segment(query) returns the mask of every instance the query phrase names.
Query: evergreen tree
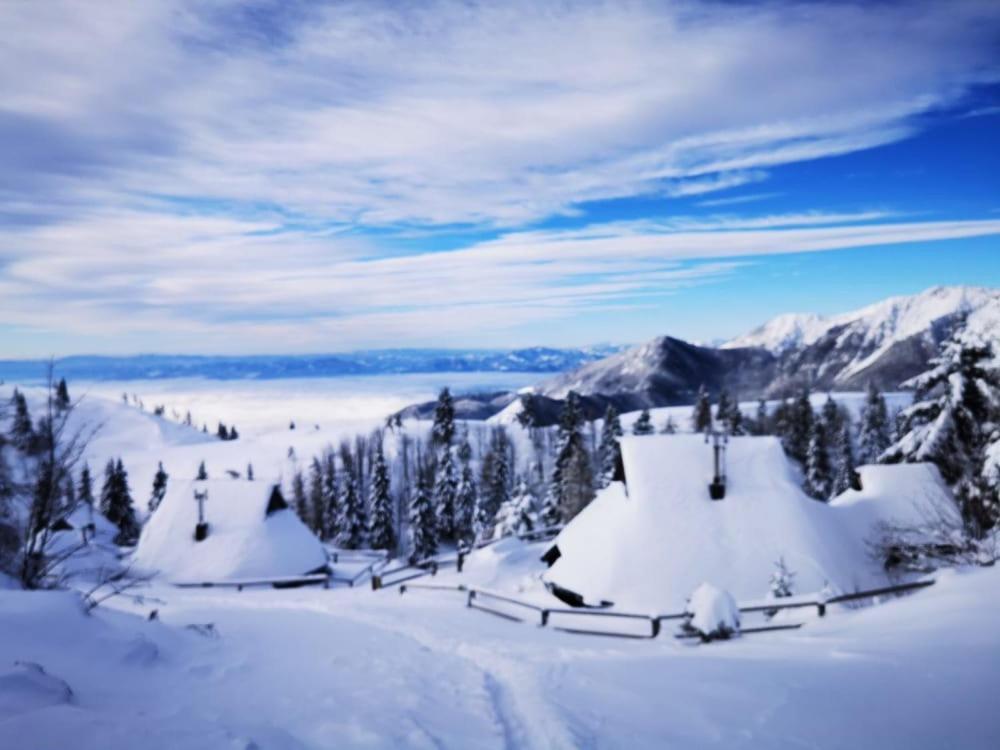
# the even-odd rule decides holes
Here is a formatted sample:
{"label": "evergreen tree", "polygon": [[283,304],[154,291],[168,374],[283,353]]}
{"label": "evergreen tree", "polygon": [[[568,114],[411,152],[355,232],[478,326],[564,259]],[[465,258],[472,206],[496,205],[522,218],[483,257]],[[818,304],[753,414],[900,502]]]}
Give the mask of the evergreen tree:
{"label": "evergreen tree", "polygon": [[695,432],[704,432],[712,428],[712,415],[711,404],[708,392],[703,384],[699,389],[692,415],[692,427]]}
{"label": "evergreen tree", "polygon": [[94,506],[94,500],[92,479],[88,464],[84,463],[80,475],[78,490],[78,498],[81,503],[92,509]]}
{"label": "evergreen tree", "polygon": [[105,481],[101,496],[101,511],[110,522],[118,527],[119,531],[114,540],[116,544],[129,545],[135,542],[139,534],[139,525],[134,513],[133,502],[127,480],[127,474],[120,458],[116,461],[109,460],[105,470]]}
{"label": "evergreen tree", "polygon": [[465,439],[458,447],[457,454],[461,465],[460,476],[455,499],[455,536],[458,541],[471,544],[475,537],[476,510],[478,505],[478,491],[471,464],[471,447]]}
{"label": "evergreen tree", "polygon": [[619,440],[622,436],[623,432],[618,413],[615,407],[609,403],[605,413],[598,452],[600,464],[599,486],[606,487],[613,481],[618,464],[621,459],[620,445]]}
{"label": "evergreen tree", "polygon": [[995,432],[1000,421],[1000,375],[991,343],[962,328],[944,345],[939,356],[932,360],[932,369],[904,383],[904,387],[914,388],[914,404],[901,413],[902,436],[882,454],[887,462],[914,461],[929,461],[937,465],[943,478],[953,486],[968,532],[975,538],[980,538],[997,523],[1000,512],[1000,502],[987,460],[987,448],[996,438]]}
{"label": "evergreen tree", "polygon": [[441,456],[437,464],[435,485],[433,492],[433,500],[437,521],[438,535],[440,539],[454,539],[456,532],[456,501],[458,482],[451,449],[446,446],[441,449]]}
{"label": "evergreen tree", "polygon": [[168,475],[165,471],[162,462],[159,462],[157,471],[154,476],[151,494],[148,504],[148,509],[150,513],[155,512],[164,499],[167,489]]}
{"label": "evergreen tree", "polygon": [[815,420],[810,401],[810,393],[808,388],[804,388],[792,404],[788,417],[787,429],[782,435],[786,453],[804,464],[807,460],[810,442],[814,433],[813,424]]}
{"label": "evergreen tree", "polygon": [[[558,428],[558,440],[555,463],[550,484],[550,494],[558,505],[560,518],[564,521],[569,521],[592,500],[594,494],[592,474],[590,468],[590,459],[580,429],[583,420],[578,396],[574,391],[570,391],[565,401]],[[549,507],[549,498],[547,495],[545,512],[548,520],[554,517],[554,512]]]}
{"label": "evergreen tree", "polygon": [[839,436],[847,418],[842,408],[833,400],[829,393],[820,413],[820,417],[823,421],[827,436]]}
{"label": "evergreen tree", "polygon": [[715,414],[716,422],[720,423],[723,429],[728,429],[732,411],[734,406],[731,400],[727,389],[723,387],[719,393]]}
{"label": "evergreen tree", "polygon": [[311,462],[310,467],[308,493],[309,508],[307,525],[322,539],[324,535],[324,518],[326,503],[323,468],[318,458],[314,457]]}
{"label": "evergreen tree", "polygon": [[15,389],[12,398],[12,404],[14,408],[14,415],[10,430],[11,442],[20,449],[26,451],[31,448],[34,438],[34,431],[26,400],[24,396],[19,390]]}
{"label": "evergreen tree", "polygon": [[337,520],[338,533],[336,539],[338,546],[347,549],[357,549],[363,546],[366,527],[366,522],[364,504],[359,492],[352,472],[345,470],[341,487],[341,494],[338,502],[339,510],[339,516]]}
{"label": "evergreen tree", "polygon": [[808,494],[817,499],[825,501],[830,499],[832,489],[833,475],[830,462],[828,445],[824,426],[821,421],[815,420],[812,424],[812,429],[807,451],[805,488]]}
{"label": "evergreen tree", "polygon": [[198,470],[196,476],[196,481],[204,481],[208,479],[208,475],[206,467],[204,460],[202,460],[199,465]]}
{"label": "evergreen tree", "polygon": [[644,408],[641,412],[639,416],[633,424],[632,431],[634,435],[647,435],[655,433],[648,408]]}
{"label": "evergreen tree", "polygon": [[308,502],[308,498],[305,481],[301,471],[296,471],[293,476],[292,485],[292,501],[295,512],[304,523],[308,523],[309,511]]}
{"label": "evergreen tree", "polygon": [[339,508],[339,489],[336,468],[336,458],[332,450],[328,450],[324,455],[323,468],[323,487],[324,505],[322,525],[322,536],[323,540],[335,539],[339,530],[338,523],[340,513]]}
{"label": "evergreen tree", "polygon": [[492,444],[482,463],[482,477],[475,521],[477,536],[481,539],[492,538],[498,512],[509,499],[510,471],[508,457],[508,445],[506,434],[501,430],[495,430],[491,439]]}
{"label": "evergreen tree", "polygon": [[455,428],[454,420],[455,414],[453,399],[449,390],[446,386],[440,391],[434,413],[434,417],[431,432],[432,443],[436,446],[450,446],[454,438]]}
{"label": "evergreen tree", "polygon": [[217,431],[217,436],[219,439],[224,441],[229,440],[229,432],[227,426],[220,422],[219,421]]}
{"label": "evergreen tree", "polygon": [[240,437],[235,425],[230,427],[229,432],[229,440],[236,440]]}
{"label": "evergreen tree", "polygon": [[771,433],[766,402],[762,397],[758,402],[756,413],[753,423],[753,433],[756,435],[766,435]]}
{"label": "evergreen tree", "polygon": [[430,558],[438,552],[437,533],[433,505],[422,476],[417,479],[415,490],[410,500],[409,513],[409,521],[410,559],[411,563]]}
{"label": "evergreen tree", "polygon": [[842,425],[836,444],[836,468],[833,483],[832,495],[836,496],[850,489],[860,489],[860,479],[856,470],[854,455],[851,439],[850,423],[845,420]]}
{"label": "evergreen tree", "polygon": [[65,378],[61,378],[56,389],[55,404],[56,408],[60,411],[65,411],[70,407],[71,403],[67,385]]}
{"label": "evergreen tree", "polygon": [[371,516],[369,530],[370,545],[374,549],[394,550],[396,546],[396,536],[390,489],[390,481],[388,467],[385,460],[381,436],[375,442],[375,453],[372,465],[372,477],[369,486],[370,496],[369,503]]}
{"label": "evergreen tree", "polygon": [[558,526],[563,523],[562,511],[555,485],[550,485],[543,501],[539,516],[539,520],[542,528],[550,528]]}
{"label": "evergreen tree", "polygon": [[890,445],[891,440],[889,416],[885,400],[873,382],[869,382],[867,390],[865,406],[862,410],[859,432],[859,459],[862,464],[873,464],[878,463],[882,455]]}
{"label": "evergreen tree", "polygon": [[535,529],[538,524],[538,516],[537,501],[525,480],[521,478],[513,495],[501,508],[498,514],[494,538],[526,533]]}

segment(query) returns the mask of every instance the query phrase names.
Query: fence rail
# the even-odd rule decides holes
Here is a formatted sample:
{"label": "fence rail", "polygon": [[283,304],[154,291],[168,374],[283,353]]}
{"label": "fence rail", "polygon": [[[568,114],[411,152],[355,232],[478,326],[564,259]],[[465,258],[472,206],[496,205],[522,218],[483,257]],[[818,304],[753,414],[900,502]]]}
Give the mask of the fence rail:
{"label": "fence rail", "polygon": [[239,579],[216,581],[173,582],[174,587],[185,588],[235,588],[239,591],[246,587],[269,586],[276,588],[288,588],[309,585],[327,585],[330,577],[325,573],[309,574],[300,576],[247,579]]}
{"label": "fence rail", "polygon": [[[467,607],[514,621],[524,622],[525,618],[496,608],[479,604],[482,600],[492,601],[534,612],[539,615],[539,626],[570,633],[634,639],[654,639],[662,632],[662,622],[687,620],[687,613],[672,613],[656,615],[580,608],[546,607],[494,592],[461,585],[403,583],[399,589],[401,595],[412,589],[465,593]],[[790,602],[785,605],[776,600],[773,604],[756,604],[739,607],[740,613],[772,612],[814,606],[819,616],[825,617],[827,605],[919,590],[933,585],[935,581],[931,579],[850,593],[820,600]],[[552,615],[568,617],[591,617],[646,622],[649,627],[648,633],[640,633],[570,627],[553,624]],[[758,626],[740,629],[744,635],[768,632],[796,630],[805,624],[800,622]],[[674,634],[678,639],[699,638],[699,633],[682,631]]]}

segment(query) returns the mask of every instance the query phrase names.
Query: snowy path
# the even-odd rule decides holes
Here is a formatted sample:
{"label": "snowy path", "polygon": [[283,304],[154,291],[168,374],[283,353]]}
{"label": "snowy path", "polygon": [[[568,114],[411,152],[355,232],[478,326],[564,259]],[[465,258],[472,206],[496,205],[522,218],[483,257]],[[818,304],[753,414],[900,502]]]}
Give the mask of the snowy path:
{"label": "snowy path", "polygon": [[[1000,570],[948,577],[926,592],[876,608],[834,615],[794,633],[770,634],[707,647],[681,645],[668,638],[639,642],[576,636],[507,621],[463,608],[461,598],[430,593],[421,596],[359,590],[221,591],[157,589],[162,624],[110,611],[88,618],[75,613],[66,595],[37,595],[36,602],[56,602],[49,610],[24,606],[24,593],[0,592],[0,671],[16,659],[35,660],[75,689],[74,703],[5,714],[0,686],[0,747],[64,748],[71,736],[73,749],[133,747],[139,737],[145,748],[312,748],[341,747],[472,748],[767,747],[780,748],[939,747],[994,748],[1000,731],[992,699],[1000,690]],[[214,641],[168,625],[215,622],[220,637]]]}

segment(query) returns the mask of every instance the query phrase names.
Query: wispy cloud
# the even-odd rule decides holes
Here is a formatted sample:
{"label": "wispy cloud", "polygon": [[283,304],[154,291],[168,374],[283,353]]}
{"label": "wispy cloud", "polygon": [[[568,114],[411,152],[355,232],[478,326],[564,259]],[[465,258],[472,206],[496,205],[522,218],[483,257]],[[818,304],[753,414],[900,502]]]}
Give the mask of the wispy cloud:
{"label": "wispy cloud", "polygon": [[[999,78],[994,44],[1000,21],[992,3],[973,0],[875,4],[648,2],[483,3],[454,1],[297,3],[177,0],[87,3],[53,0],[0,4],[0,23],[8,31],[0,51],[0,313],[3,324],[37,332],[191,337],[191,348],[222,348],[235,336],[253,333],[252,349],[329,348],[404,341],[433,324],[443,335],[464,336],[570,315],[602,305],[626,308],[640,298],[722,278],[756,255],[996,234],[996,222],[908,222],[884,212],[618,222],[559,232],[518,231],[553,216],[580,216],[591,201],[648,196],[666,201],[762,183],[782,164],[839,155],[896,141],[917,131],[921,114],[957,103],[970,87]],[[455,225],[502,233],[455,250],[399,256],[378,243],[377,232],[454,231]],[[701,201],[719,207],[762,199],[760,194]]]}

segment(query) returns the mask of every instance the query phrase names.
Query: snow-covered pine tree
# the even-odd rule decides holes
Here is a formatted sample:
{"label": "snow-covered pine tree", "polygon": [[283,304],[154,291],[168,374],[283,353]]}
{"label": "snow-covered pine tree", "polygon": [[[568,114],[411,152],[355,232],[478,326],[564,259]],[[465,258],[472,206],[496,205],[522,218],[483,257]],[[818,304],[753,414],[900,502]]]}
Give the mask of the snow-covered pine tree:
{"label": "snow-covered pine tree", "polygon": [[125,545],[133,544],[139,536],[139,525],[136,519],[127,479],[127,473],[120,458],[116,461],[109,459],[105,472],[105,481],[101,497],[101,511],[109,521],[118,527],[119,531],[114,540],[116,544]]}
{"label": "snow-covered pine tree", "polygon": [[961,328],[943,345],[940,355],[932,361],[932,369],[902,384],[914,389],[914,404],[903,411],[901,419],[902,437],[884,452],[882,460],[889,462],[914,461],[931,461],[937,465],[943,478],[954,487],[967,530],[973,538],[980,538],[1000,519],[1000,503],[987,466],[987,448],[994,439],[1000,418],[1000,373],[995,362],[992,343],[971,332]]}
{"label": "snow-covered pine tree", "polygon": [[539,514],[539,520],[541,528],[550,528],[560,526],[563,522],[562,511],[558,495],[556,491],[555,486],[550,484],[543,499],[541,508]]}
{"label": "snow-covered pine tree", "polygon": [[802,463],[806,462],[810,443],[814,433],[813,426],[816,421],[810,402],[810,392],[807,386],[799,394],[790,406],[787,418],[786,429],[782,436],[786,453]]}
{"label": "snow-covered pine tree", "polygon": [[[773,599],[789,598],[794,595],[794,583],[795,573],[789,570],[782,556],[775,563],[775,568],[770,578],[768,598]],[[779,610],[765,610],[765,614],[769,619],[775,616]]]}
{"label": "snow-covered pine tree", "polygon": [[868,382],[865,404],[861,412],[858,442],[858,458],[861,464],[871,464],[878,463],[882,455],[891,444],[891,427],[887,407],[884,397],[872,381]]}
{"label": "snow-covered pine tree", "polygon": [[169,475],[165,471],[162,462],[159,462],[157,471],[154,476],[150,499],[148,502],[148,509],[150,513],[155,512],[165,497]]}
{"label": "snow-covered pine tree", "polygon": [[759,399],[752,427],[752,431],[754,435],[766,435],[771,434],[771,430],[766,401],[762,398]]}
{"label": "snow-covered pine tree", "polygon": [[409,526],[408,530],[410,545],[410,562],[413,563],[437,555],[438,545],[435,514],[432,502],[426,487],[426,481],[419,475],[411,498],[408,513]]}
{"label": "snow-covered pine tree", "polygon": [[65,378],[61,378],[56,389],[55,400],[54,404],[57,410],[64,411],[70,407],[71,403],[67,385]]}
{"label": "snow-covered pine tree", "polygon": [[455,498],[455,536],[457,541],[471,544],[475,537],[475,526],[476,510],[478,502],[478,491],[471,463],[472,451],[467,439],[463,439],[456,451],[460,466],[460,473]]}
{"label": "snow-covered pine tree", "polygon": [[648,408],[645,408],[641,411],[639,416],[633,424],[632,431],[634,435],[646,435],[653,434],[655,431]]}
{"label": "snow-covered pine tree", "polygon": [[831,496],[833,478],[825,429],[823,423],[819,420],[814,419],[806,457],[806,467],[805,488],[807,493],[819,500],[828,501]]}
{"label": "snow-covered pine tree", "polygon": [[712,428],[712,412],[711,403],[708,392],[705,386],[701,385],[698,392],[692,414],[692,428],[695,433],[704,432]]}
{"label": "snow-covered pine tree", "polygon": [[454,402],[449,390],[446,386],[440,391],[435,408],[431,432],[432,443],[437,447],[450,446],[453,440],[455,431],[454,416],[455,418]]}
{"label": "snow-covered pine tree", "polygon": [[80,503],[84,504],[90,508],[94,508],[94,500],[92,479],[88,463],[84,463],[80,475],[77,495]]}
{"label": "snow-covered pine tree", "polygon": [[456,530],[456,501],[458,482],[451,447],[445,444],[441,449],[440,455],[436,465],[436,475],[433,493],[433,500],[437,521],[438,538],[442,540],[451,540],[455,538]]}
{"label": "snow-covered pine tree", "polygon": [[560,487],[561,516],[568,521],[575,517],[592,501],[595,496],[593,478],[589,457],[585,449],[579,443],[571,443],[567,458],[562,468]]}
{"label": "snow-covered pine tree", "polygon": [[820,417],[822,420],[828,436],[839,436],[845,422],[848,418],[843,409],[833,400],[829,393],[820,412]]}
{"label": "snow-covered pine tree", "polygon": [[196,476],[196,481],[204,481],[208,479],[208,475],[204,459],[199,464]]}
{"label": "snow-covered pine tree", "polygon": [[385,459],[381,436],[377,436],[375,443],[375,452],[371,469],[372,475],[369,485],[370,499],[369,503],[370,509],[369,541],[372,548],[393,551],[396,546],[395,520],[393,516],[393,504],[390,492],[390,480],[388,467]]}
{"label": "snow-covered pine tree", "polygon": [[308,513],[307,524],[319,538],[323,538],[324,516],[326,505],[323,468],[318,457],[313,457],[310,466],[308,486]]}
{"label": "snow-covered pine tree", "polygon": [[721,425],[723,429],[728,429],[733,405],[727,389],[723,386],[720,390],[715,411],[715,421]]}
{"label": "snow-covered pine tree", "polygon": [[357,487],[354,477],[351,472],[345,471],[342,479],[339,503],[338,534],[336,538],[337,545],[345,549],[359,549],[363,544],[367,525],[366,521],[364,504]]}
{"label": "snow-covered pine tree", "polygon": [[677,426],[672,417],[673,416],[668,415],[663,425],[660,430],[660,434],[676,434],[677,430]]}
{"label": "snow-covered pine tree", "polygon": [[845,419],[837,438],[834,452],[836,457],[832,493],[834,497],[850,489],[861,490],[860,479],[856,467],[851,437],[850,421]]}
{"label": "snow-covered pine tree", "polygon": [[546,497],[546,514],[550,519],[556,514],[549,506],[550,498],[558,504],[561,521],[569,521],[592,500],[594,493],[592,473],[590,469],[590,459],[580,429],[583,419],[578,396],[575,391],[570,391],[567,395],[560,417],[558,429],[556,454],[549,492]]}
{"label": "snow-covered pine tree", "polygon": [[339,516],[339,491],[336,467],[336,459],[335,454],[331,449],[324,452],[323,465],[323,491],[324,505],[322,517],[322,539],[327,540],[334,539],[339,531],[337,524]]}
{"label": "snow-covered pine tree", "polygon": [[497,529],[495,537],[526,533],[534,530],[539,525],[537,501],[527,482],[522,478],[518,483],[514,493],[498,514]]}
{"label": "snow-covered pine tree", "polygon": [[308,523],[309,510],[308,507],[308,498],[305,481],[301,471],[296,471],[293,476],[292,483],[292,504],[296,513],[304,523]]}
{"label": "snow-covered pine tree", "polygon": [[34,430],[25,397],[16,387],[12,397],[12,404],[15,411],[10,429],[11,442],[18,448],[25,451],[30,450],[34,435]]}
{"label": "snow-covered pine tree", "polygon": [[609,404],[605,413],[598,452],[600,467],[599,486],[604,487],[608,486],[613,479],[620,457],[620,446],[619,439],[624,435],[617,410],[613,405]]}

